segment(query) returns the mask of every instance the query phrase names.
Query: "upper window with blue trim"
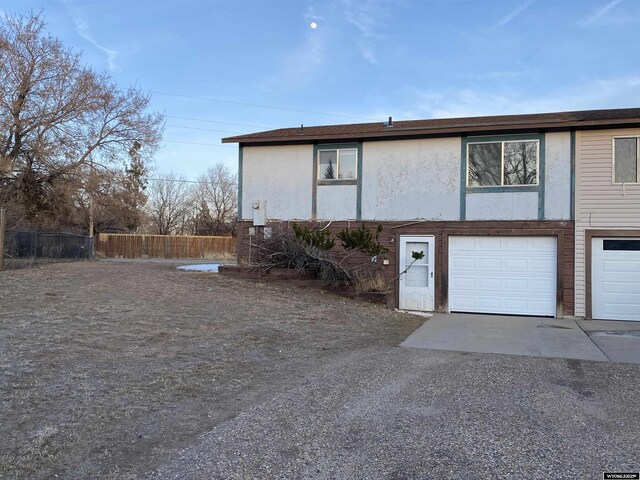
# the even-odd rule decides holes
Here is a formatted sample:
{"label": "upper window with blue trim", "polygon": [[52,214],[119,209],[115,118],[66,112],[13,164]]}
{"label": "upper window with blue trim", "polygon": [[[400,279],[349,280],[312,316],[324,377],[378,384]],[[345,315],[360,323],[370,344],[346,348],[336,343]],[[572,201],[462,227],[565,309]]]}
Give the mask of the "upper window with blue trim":
{"label": "upper window with blue trim", "polygon": [[357,177],[357,160],[358,152],[357,148],[340,148],[338,149],[323,149],[318,151],[318,179],[323,181],[342,180],[355,180]]}
{"label": "upper window with blue trim", "polygon": [[539,157],[539,140],[511,140],[507,141],[467,142],[467,187],[517,186],[530,185],[538,185]]}

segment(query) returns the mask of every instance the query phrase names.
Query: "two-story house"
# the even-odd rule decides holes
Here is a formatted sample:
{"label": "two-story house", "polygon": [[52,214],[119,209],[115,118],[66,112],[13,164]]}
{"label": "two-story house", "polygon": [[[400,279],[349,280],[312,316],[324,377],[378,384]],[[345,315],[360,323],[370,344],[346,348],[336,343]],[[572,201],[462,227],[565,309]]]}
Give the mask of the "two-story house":
{"label": "two-story house", "polygon": [[[384,274],[392,280],[412,262],[411,251],[424,251],[426,255],[396,282],[392,305],[404,310],[489,313],[548,316],[590,315],[601,285],[618,290],[618,285],[606,278],[600,283],[585,281],[592,261],[605,273],[609,254],[637,262],[637,233],[640,192],[637,188],[640,109],[625,109],[504,116],[406,121],[290,128],[231,137],[222,141],[239,143],[239,256],[246,256],[254,220],[309,222],[335,231],[362,223],[384,226],[380,239],[389,249]],[[640,308],[639,280],[625,274],[628,282],[619,286],[619,293]],[[608,177],[610,185],[596,185],[594,174]],[[600,204],[598,194],[610,195]],[[608,228],[598,234],[595,228]],[[574,225],[574,211],[579,214]]]}

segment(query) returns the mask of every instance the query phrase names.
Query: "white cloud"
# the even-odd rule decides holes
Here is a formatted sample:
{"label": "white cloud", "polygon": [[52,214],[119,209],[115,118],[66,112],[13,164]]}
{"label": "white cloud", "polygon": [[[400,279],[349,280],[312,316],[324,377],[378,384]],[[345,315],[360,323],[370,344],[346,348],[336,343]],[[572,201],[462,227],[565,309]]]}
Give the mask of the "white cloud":
{"label": "white cloud", "polygon": [[504,26],[510,22],[524,11],[532,2],[532,0],[528,0],[523,3],[517,7],[501,19],[497,24],[499,26]]}
{"label": "white cloud", "polygon": [[525,89],[498,90],[475,88],[445,88],[437,90],[415,90],[403,93],[401,101],[397,96],[391,106],[383,104],[385,97],[373,98],[370,103],[377,103],[376,109],[351,114],[364,117],[386,119],[391,113],[396,120],[435,118],[445,118],[535,113],[579,110],[638,107],[636,99],[640,97],[640,73],[634,75],[604,79],[599,79],[567,86],[560,90],[551,91],[536,95]]}
{"label": "white cloud", "polygon": [[77,32],[81,37],[106,54],[108,67],[111,72],[116,71],[118,67],[115,61],[118,54],[117,50],[110,49],[99,43],[89,32],[87,24],[82,18],[74,17],[73,21]]}
{"label": "white cloud", "polygon": [[375,43],[382,37],[377,32],[378,23],[377,18],[379,14],[379,2],[376,0],[343,0],[345,16],[346,21],[357,29],[360,35],[358,42],[362,57],[371,64],[376,64],[378,63],[375,51]]}
{"label": "white cloud", "polygon": [[485,115],[532,113],[588,109],[637,107],[634,99],[640,98],[640,75],[595,80],[577,85],[568,86],[563,89],[536,96],[525,90],[499,92],[469,88],[455,90],[449,89],[438,92],[428,91],[419,93],[415,108],[407,112],[411,117],[434,118],[443,118]]}
{"label": "white cloud", "polygon": [[593,24],[605,16],[610,11],[619,4],[623,0],[613,0],[608,3],[603,7],[595,12],[591,15],[580,22],[581,25],[585,26],[589,26]]}

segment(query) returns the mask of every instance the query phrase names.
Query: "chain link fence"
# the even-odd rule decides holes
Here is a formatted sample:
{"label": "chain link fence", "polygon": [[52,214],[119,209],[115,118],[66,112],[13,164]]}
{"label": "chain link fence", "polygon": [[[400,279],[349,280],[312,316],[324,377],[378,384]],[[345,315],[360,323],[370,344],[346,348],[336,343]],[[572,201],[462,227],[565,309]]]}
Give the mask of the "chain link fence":
{"label": "chain link fence", "polygon": [[51,263],[67,261],[87,260],[92,258],[92,238],[88,236],[57,232],[21,231],[6,230],[4,245],[4,268],[9,269],[33,266],[40,263]]}

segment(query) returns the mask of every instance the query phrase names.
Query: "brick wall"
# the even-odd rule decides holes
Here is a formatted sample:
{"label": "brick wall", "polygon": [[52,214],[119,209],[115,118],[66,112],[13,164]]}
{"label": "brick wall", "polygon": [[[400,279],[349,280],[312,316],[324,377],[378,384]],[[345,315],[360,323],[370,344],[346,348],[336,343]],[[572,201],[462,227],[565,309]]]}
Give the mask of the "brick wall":
{"label": "brick wall", "polygon": [[[302,221],[294,223],[312,228],[325,228],[335,234],[346,228],[357,228],[362,224],[373,230],[382,224],[383,230],[379,237],[380,243],[390,250],[378,260],[389,259],[389,266],[381,266],[382,272],[387,280],[392,281],[398,275],[397,250],[400,235],[433,235],[435,239],[435,270],[437,277],[435,288],[435,303],[437,311],[447,311],[448,259],[448,235],[492,235],[496,236],[515,235],[521,236],[544,235],[553,235],[558,237],[558,286],[558,301],[560,310],[567,316],[572,316],[574,312],[574,223],[569,221],[395,221],[349,221],[317,222]],[[246,263],[249,259],[249,229],[252,225],[252,221],[243,221],[238,223],[237,251],[239,263]],[[398,306],[398,286],[396,280],[389,304],[394,307]],[[269,227],[276,228],[289,227],[293,222],[270,222]],[[362,258],[352,257],[351,262],[369,261],[363,254]],[[343,249],[338,240],[336,250]]]}

